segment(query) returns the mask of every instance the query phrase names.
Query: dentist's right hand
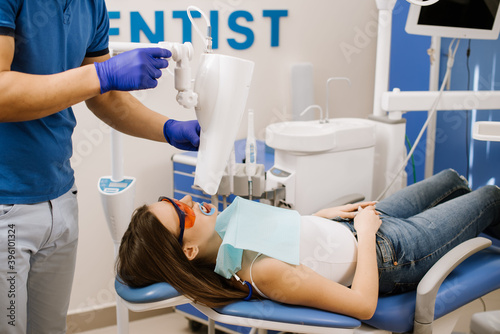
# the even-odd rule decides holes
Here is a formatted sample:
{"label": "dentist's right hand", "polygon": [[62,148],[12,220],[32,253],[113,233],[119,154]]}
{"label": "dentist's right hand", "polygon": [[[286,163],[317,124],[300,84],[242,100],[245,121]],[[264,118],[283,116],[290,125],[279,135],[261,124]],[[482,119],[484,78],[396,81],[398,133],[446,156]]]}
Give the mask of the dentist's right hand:
{"label": "dentist's right hand", "polygon": [[154,88],[158,84],[157,80],[162,74],[161,69],[168,67],[168,62],[165,58],[171,58],[171,51],[161,48],[145,48],[141,49],[136,49],[122,53],[103,62],[99,63],[94,63],[101,87],[101,95],[112,90],[127,91]]}

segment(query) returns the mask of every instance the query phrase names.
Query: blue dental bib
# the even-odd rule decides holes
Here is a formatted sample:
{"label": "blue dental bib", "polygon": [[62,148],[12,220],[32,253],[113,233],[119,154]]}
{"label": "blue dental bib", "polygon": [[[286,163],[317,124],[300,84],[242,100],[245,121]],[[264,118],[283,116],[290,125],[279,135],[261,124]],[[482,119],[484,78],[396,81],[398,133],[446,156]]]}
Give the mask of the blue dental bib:
{"label": "blue dental bib", "polygon": [[232,204],[217,217],[215,229],[223,240],[218,252],[215,272],[228,279],[241,269],[243,250],[248,250],[258,252],[293,265],[299,265],[300,235],[300,215],[295,211],[279,208],[237,197]]}

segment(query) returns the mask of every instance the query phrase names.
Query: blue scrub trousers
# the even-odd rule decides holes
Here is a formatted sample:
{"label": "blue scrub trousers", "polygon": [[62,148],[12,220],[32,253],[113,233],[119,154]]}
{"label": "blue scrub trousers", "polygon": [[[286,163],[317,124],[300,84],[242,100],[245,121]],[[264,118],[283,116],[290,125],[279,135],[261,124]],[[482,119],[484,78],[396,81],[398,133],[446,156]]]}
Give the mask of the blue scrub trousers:
{"label": "blue scrub trousers", "polygon": [[0,334],[43,333],[57,334],[66,332],[66,319],[74,273],[78,236],[78,219],[77,190],[74,186],[69,192],[53,200],[36,204],[22,205],[0,205]]}
{"label": "blue scrub trousers", "polygon": [[[377,203],[376,208],[381,214],[382,223],[377,234],[377,257],[379,273],[379,291],[381,295],[405,292],[416,288],[421,279],[440,258],[458,244],[475,237],[484,231],[497,238],[500,236],[500,187],[488,185],[471,192],[466,180],[449,168],[425,180],[410,186]],[[342,222],[347,226],[355,233],[353,222]]]}

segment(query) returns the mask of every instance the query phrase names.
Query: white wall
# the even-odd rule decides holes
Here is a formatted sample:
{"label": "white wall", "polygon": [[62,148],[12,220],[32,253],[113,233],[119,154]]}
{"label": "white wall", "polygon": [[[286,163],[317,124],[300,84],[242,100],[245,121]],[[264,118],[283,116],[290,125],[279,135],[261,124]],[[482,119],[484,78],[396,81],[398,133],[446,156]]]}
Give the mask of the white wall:
{"label": "white wall", "polygon": [[[291,107],[290,84],[290,69],[294,63],[309,62],[314,65],[315,103],[325,108],[325,86],[327,78],[334,76],[350,77],[352,87],[342,83],[331,85],[330,117],[364,117],[371,113],[372,106],[376,39],[376,10],[375,1],[359,0],[221,0],[210,1],[194,0],[188,2],[180,0],[107,0],[108,11],[121,11],[121,18],[112,20],[111,27],[119,27],[121,31],[119,38],[113,37],[112,41],[130,41],[129,12],[138,10],[150,26],[154,30],[154,11],[165,11],[165,37],[171,41],[182,42],[181,21],[172,19],[172,10],[183,10],[190,4],[198,6],[205,11],[220,9],[219,48],[216,52],[246,58],[257,62],[247,107],[255,109],[257,139],[264,139],[264,128],[268,124],[289,119]],[[79,191],[80,215],[80,239],[75,280],[70,305],[70,313],[98,309],[114,302],[113,273],[113,248],[97,190],[98,177],[111,174],[109,130],[81,104],[75,107],[78,124],[74,136],[74,156],[73,160]],[[125,174],[137,178],[136,206],[156,200],[159,195],[172,195],[172,170],[171,155],[179,151],[167,145],[129,137],[124,139],[125,149]],[[135,95],[152,109],[176,119],[184,120],[194,118],[194,111],[183,109],[176,104],[172,77],[164,76],[156,90],[141,92]],[[254,21],[239,23],[251,28],[255,35],[255,41],[251,49],[240,51],[229,48],[226,38],[242,39],[240,35],[233,32],[226,26],[227,14],[235,10],[248,10],[254,17]],[[270,48],[270,19],[262,17],[262,9],[288,9],[288,17],[280,19],[280,47]],[[198,36],[193,34],[194,47],[199,53],[201,48]],[[245,138],[246,124],[243,120],[238,137]]]}

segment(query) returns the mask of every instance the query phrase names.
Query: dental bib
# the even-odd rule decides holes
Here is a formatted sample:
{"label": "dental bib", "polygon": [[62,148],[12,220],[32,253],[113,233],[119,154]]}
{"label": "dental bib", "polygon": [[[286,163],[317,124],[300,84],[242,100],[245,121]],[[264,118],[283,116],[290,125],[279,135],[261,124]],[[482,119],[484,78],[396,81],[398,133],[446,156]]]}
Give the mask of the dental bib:
{"label": "dental bib", "polygon": [[255,251],[293,265],[299,265],[300,235],[301,218],[298,212],[266,205],[236,197],[232,204],[218,216],[215,229],[223,240],[218,252],[215,272],[228,279],[241,269],[243,250]]}

